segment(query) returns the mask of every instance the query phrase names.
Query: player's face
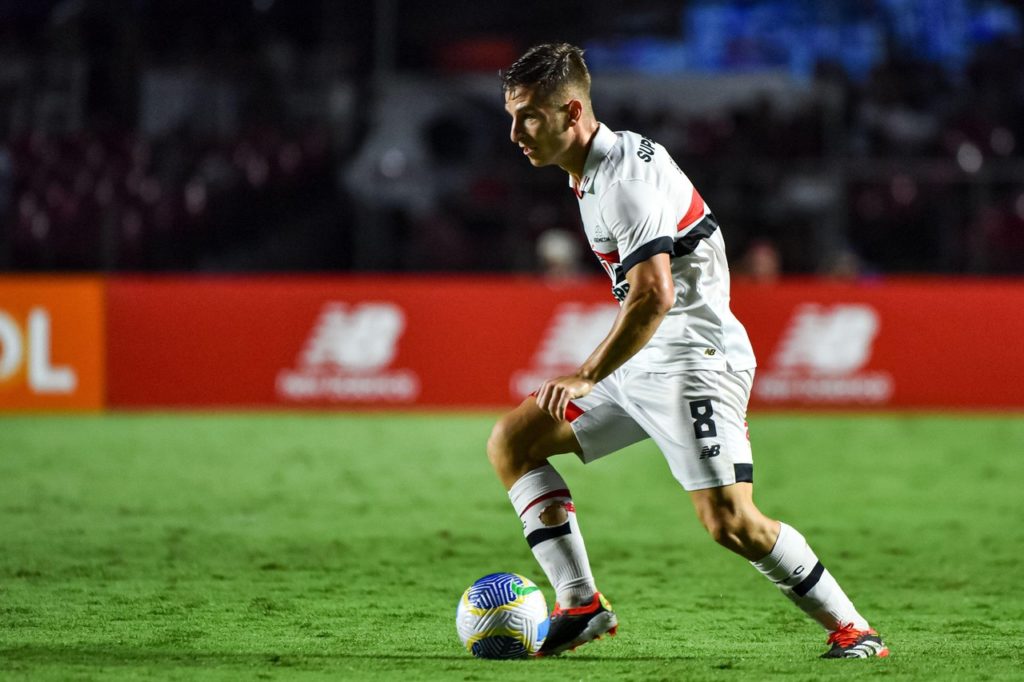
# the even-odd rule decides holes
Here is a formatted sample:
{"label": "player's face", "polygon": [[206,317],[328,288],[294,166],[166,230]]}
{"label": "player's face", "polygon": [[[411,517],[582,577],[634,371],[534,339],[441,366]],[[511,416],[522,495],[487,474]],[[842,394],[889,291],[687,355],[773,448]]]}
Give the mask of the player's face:
{"label": "player's face", "polygon": [[505,109],[512,118],[510,137],[512,142],[518,145],[533,166],[538,167],[560,163],[571,143],[568,107],[566,103],[557,104],[535,95],[532,89],[519,87],[505,93]]}

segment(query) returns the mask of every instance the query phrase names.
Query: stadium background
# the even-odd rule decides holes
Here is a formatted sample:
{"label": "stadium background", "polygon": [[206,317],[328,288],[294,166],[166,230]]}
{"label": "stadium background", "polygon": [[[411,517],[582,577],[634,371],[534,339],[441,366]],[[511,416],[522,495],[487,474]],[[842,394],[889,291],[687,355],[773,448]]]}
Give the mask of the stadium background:
{"label": "stadium background", "polygon": [[[134,618],[130,600],[114,615],[66,593],[72,583],[88,592],[137,570],[182,576],[135,560],[129,548],[153,541],[176,557],[206,503],[269,529],[245,541],[272,544],[294,536],[333,556],[316,538],[336,532],[326,509],[313,525],[283,525],[306,494],[339,466],[361,484],[340,485],[343,511],[380,527],[401,552],[415,552],[412,531],[427,533],[430,556],[449,570],[445,590],[458,592],[500,544],[461,534],[440,496],[416,498],[439,522],[370,519],[365,511],[385,493],[373,475],[436,484],[445,495],[488,477],[478,466],[489,420],[546,376],[575,366],[607,328],[616,306],[579,230],[575,202],[558,169],[530,169],[510,143],[495,72],[536,41],[569,40],[588,49],[597,116],[614,129],[635,129],[664,144],[694,181],[724,227],[734,275],[733,306],[751,333],[760,364],[751,417],[760,452],[785,451],[801,440],[865,464],[902,453],[897,479],[869,485],[870,467],[852,473],[867,502],[892,507],[892,517],[864,511],[872,522],[941,546],[948,538],[921,530],[960,522],[914,490],[942,450],[948,479],[930,492],[973,498],[973,518],[957,506],[981,553],[993,552],[984,528],[1022,520],[1007,486],[1021,476],[1011,463],[971,465],[974,457],[1021,450],[1024,314],[1024,9],[1002,0],[892,0],[828,2],[765,0],[519,3],[199,0],[0,0],[0,459],[4,521],[2,606],[5,672],[66,678],[115,665],[157,674],[219,665],[231,674],[280,668],[281,656],[315,671],[337,672],[327,660],[347,645],[326,635],[324,656],[260,631],[271,646],[253,652],[212,626],[204,649],[191,635],[171,636],[152,618],[137,631],[160,631],[163,644],[109,649],[104,623]],[[418,642],[380,674],[473,675],[473,668],[415,668],[414,660],[450,646],[447,634]],[[1010,558],[1024,546],[1014,529],[986,564],[993,587],[1020,576]],[[409,450],[423,448],[443,462],[433,474],[398,474]],[[272,619],[285,606],[233,582],[255,615]],[[155,481],[196,487],[177,507],[146,506],[171,490]],[[374,620],[374,587],[346,595],[356,611]],[[289,559],[262,557],[256,577],[288,576]],[[500,524],[500,490],[468,497]],[[496,569],[537,573],[524,550]],[[188,600],[162,613],[188,633]],[[971,608],[1022,609],[986,593]],[[389,640],[349,634],[348,640],[377,653]],[[963,670],[936,669],[937,676],[961,674],[983,655],[962,651]],[[362,677],[371,671],[370,654],[344,660]],[[94,562],[115,544],[127,549],[111,566]],[[903,640],[921,663],[932,640]],[[95,546],[67,539],[84,528],[97,528]],[[365,529],[349,538],[359,552],[375,546]],[[61,641],[60,608],[79,619]],[[613,540],[629,534],[609,521],[594,520]],[[134,486],[112,488],[118,470],[135,473]],[[110,516],[141,520],[145,540]],[[1020,632],[979,627],[990,643]],[[655,651],[643,675],[668,675]],[[878,563],[895,562],[907,548],[896,541]],[[306,479],[279,472],[293,454]],[[364,451],[372,452],[387,472],[363,468]],[[320,613],[314,631],[346,627]],[[611,484],[616,469],[577,476]],[[260,494],[259,470],[283,501]],[[428,621],[435,605],[424,597],[415,618]],[[953,619],[968,633],[983,613]],[[322,560],[351,579],[359,568]],[[217,590],[204,584],[206,604],[221,605]],[[805,452],[788,466],[808,477]],[[294,454],[278,431],[314,455]],[[384,574],[404,581],[389,554]],[[402,497],[384,504],[414,514]],[[208,567],[220,579],[238,567]],[[251,480],[235,468],[252,460]],[[228,487],[207,490],[204,475]],[[182,471],[161,468],[180,457]]]}
{"label": "stadium background", "polygon": [[[1022,363],[1012,344],[1021,332],[1019,276],[1024,270],[1024,30],[1019,6],[995,1],[836,3],[791,2],[575,3],[552,11],[539,2],[498,8],[451,2],[442,14],[415,3],[256,2],[4,2],[0,11],[4,53],[0,85],[0,265],[4,269],[0,405],[12,408],[191,405],[505,405],[523,395],[523,382],[537,374],[574,366],[605,325],[610,308],[558,170],[535,172],[512,152],[494,75],[532,42],[562,38],[585,45],[594,70],[597,113],[614,128],[638,129],[663,143],[688,171],[725,226],[737,283],[736,305],[755,339],[764,378],[755,405],[1021,407],[1024,397],[999,378]],[[455,340],[488,353],[460,353],[471,372],[450,367],[437,349]],[[435,324],[448,307],[437,289],[474,312]],[[87,276],[79,282],[40,279],[66,272]],[[956,371],[933,371],[954,356]],[[283,275],[316,272],[320,282]],[[90,320],[76,300],[91,300]]]}

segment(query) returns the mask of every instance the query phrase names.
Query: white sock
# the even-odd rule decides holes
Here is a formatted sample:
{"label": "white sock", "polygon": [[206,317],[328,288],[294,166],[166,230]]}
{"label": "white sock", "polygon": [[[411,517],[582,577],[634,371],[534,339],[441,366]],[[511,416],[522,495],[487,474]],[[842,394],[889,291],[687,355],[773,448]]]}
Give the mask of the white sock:
{"label": "white sock", "polygon": [[[592,598],[596,590],[583,539],[580,533],[570,493],[564,480],[551,465],[544,465],[527,473],[515,482],[508,493],[511,501],[523,524],[524,533],[533,553],[556,593],[556,599],[563,608],[584,605]],[[567,512],[568,519],[563,525],[547,526],[540,520],[541,513],[553,504],[562,504]]]}
{"label": "white sock", "polygon": [[858,629],[864,630],[869,628],[867,621],[860,615],[829,571],[825,569],[802,535],[787,524],[781,523],[780,534],[770,554],[752,565],[779,587],[782,592],[828,631],[833,631],[844,625],[851,623]]}

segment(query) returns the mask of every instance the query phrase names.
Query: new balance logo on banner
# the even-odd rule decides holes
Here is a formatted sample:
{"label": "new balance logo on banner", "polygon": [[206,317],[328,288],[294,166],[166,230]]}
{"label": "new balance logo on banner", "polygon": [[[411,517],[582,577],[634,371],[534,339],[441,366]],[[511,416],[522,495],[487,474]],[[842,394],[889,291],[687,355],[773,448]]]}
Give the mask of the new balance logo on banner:
{"label": "new balance logo on banner", "polygon": [[553,316],[539,344],[530,368],[512,374],[510,390],[514,398],[520,399],[530,394],[545,380],[575,370],[603,340],[610,329],[620,309],[619,304],[609,303],[586,305],[575,303],[564,303],[555,309]]}
{"label": "new balance logo on banner", "polygon": [[396,306],[385,303],[363,304],[348,312],[344,303],[328,303],[324,307],[301,355],[301,361],[304,367],[319,367],[334,366],[348,371],[363,372],[373,371],[390,364],[396,352],[398,340],[404,329],[405,320],[402,310]]}
{"label": "new balance logo on banner", "polygon": [[328,302],[324,306],[297,358],[297,368],[281,370],[277,378],[277,392],[283,399],[297,401],[307,400],[356,401],[390,400],[407,402],[415,399],[419,392],[419,379],[411,370],[388,370],[397,353],[399,340],[405,328],[405,313],[398,305],[384,302],[363,303],[352,306],[338,302]]}
{"label": "new balance logo on banner", "polygon": [[885,372],[865,370],[870,360],[874,342],[880,330],[879,316],[871,306],[863,304],[838,304],[828,307],[815,304],[803,304],[796,309],[766,369],[760,371],[754,387],[755,394],[762,400],[768,402],[798,401],[816,403],[884,403],[891,397],[893,389],[892,376]]}
{"label": "new balance logo on banner", "polygon": [[843,304],[826,309],[814,304],[806,304],[797,309],[774,357],[774,366],[780,369],[791,370],[805,369],[815,373],[836,375],[853,372],[865,366],[869,360],[873,341],[879,329],[878,315],[870,306]]}

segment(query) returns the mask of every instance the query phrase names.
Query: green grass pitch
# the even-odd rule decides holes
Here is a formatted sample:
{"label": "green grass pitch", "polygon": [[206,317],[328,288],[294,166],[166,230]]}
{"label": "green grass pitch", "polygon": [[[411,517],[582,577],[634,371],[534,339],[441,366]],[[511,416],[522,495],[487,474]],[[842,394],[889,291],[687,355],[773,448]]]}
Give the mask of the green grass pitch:
{"label": "green grass pitch", "polygon": [[519,525],[482,452],[493,414],[154,414],[0,418],[0,679],[356,680],[627,680],[1020,679],[1024,672],[1024,417],[1017,415],[752,415],[757,499],[764,512],[786,520],[802,531],[866,616],[881,630],[894,654],[886,660],[821,661],[825,635],[743,561],[710,542],[654,446],[642,444],[585,468],[569,456],[555,460],[572,487],[598,583],[620,613],[621,633],[556,659],[493,662],[476,660],[461,649],[454,630],[456,599],[475,578],[492,571],[520,571],[551,591],[524,543]]}

